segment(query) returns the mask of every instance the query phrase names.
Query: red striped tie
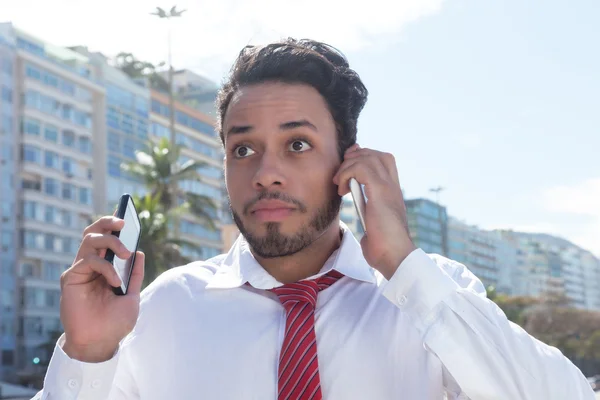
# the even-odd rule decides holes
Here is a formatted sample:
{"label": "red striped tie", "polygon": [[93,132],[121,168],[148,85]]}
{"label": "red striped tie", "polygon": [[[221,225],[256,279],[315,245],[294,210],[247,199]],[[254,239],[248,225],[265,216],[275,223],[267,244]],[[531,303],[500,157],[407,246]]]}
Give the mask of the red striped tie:
{"label": "red striped tie", "polygon": [[296,400],[300,399],[321,400],[322,396],[320,382],[314,324],[314,313],[318,292],[327,288],[344,275],[333,270],[327,274],[315,280],[298,282],[271,289],[279,298],[286,311],[286,328],[279,361],[278,393],[278,400]]}

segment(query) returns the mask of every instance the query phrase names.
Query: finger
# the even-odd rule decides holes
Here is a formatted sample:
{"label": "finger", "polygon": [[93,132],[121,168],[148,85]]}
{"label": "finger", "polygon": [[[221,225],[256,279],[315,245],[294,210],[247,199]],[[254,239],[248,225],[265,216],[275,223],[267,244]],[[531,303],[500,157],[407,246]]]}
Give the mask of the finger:
{"label": "finger", "polygon": [[139,250],[136,254],[136,256],[133,268],[130,279],[130,282],[128,290],[128,294],[138,295],[140,294],[143,282],[145,269],[145,254]]}
{"label": "finger", "polygon": [[[376,173],[378,175],[383,178],[387,176],[388,172],[381,161],[377,158],[370,154],[365,153],[360,156],[347,159],[341,164],[336,174],[333,178],[334,183],[340,186],[344,186],[339,177],[349,168],[354,168],[357,164],[360,165],[370,166]],[[358,180],[358,176],[354,178]],[[360,183],[366,183],[365,181]]]}
{"label": "finger", "polygon": [[338,179],[338,195],[343,196],[350,192],[349,182],[351,178],[355,178],[359,183],[364,184],[368,196],[370,186],[378,185],[382,180],[380,175],[371,164],[368,164],[359,162],[355,162],[347,165],[344,169],[339,171]]}
{"label": "finger", "polygon": [[126,259],[132,254],[125,246],[117,236],[110,234],[106,234],[88,233],[83,240],[78,253],[78,258],[81,258],[88,254],[100,254],[101,250],[110,249],[121,259]]}
{"label": "finger", "polygon": [[360,147],[357,142],[355,144],[346,149],[345,153],[344,153],[345,155],[355,151],[361,148]]}
{"label": "finger", "polygon": [[367,149],[358,147],[355,150],[345,153],[344,160],[360,156],[371,154],[371,149]]}
{"label": "finger", "polygon": [[69,284],[69,278],[77,274],[85,274],[89,275],[96,273],[102,275],[111,286],[118,287],[121,285],[121,280],[111,263],[96,255],[89,255],[77,261],[70,269],[65,272],[65,284]]}
{"label": "finger", "polygon": [[123,228],[124,224],[124,220],[121,219],[114,216],[104,216],[93,223],[86,228],[83,233],[84,237],[91,233],[102,233],[115,231],[119,231]]}

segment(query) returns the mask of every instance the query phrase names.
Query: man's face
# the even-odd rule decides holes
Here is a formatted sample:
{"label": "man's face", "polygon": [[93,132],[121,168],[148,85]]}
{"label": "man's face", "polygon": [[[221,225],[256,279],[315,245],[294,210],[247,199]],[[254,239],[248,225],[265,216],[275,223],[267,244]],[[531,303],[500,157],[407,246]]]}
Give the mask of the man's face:
{"label": "man's face", "polygon": [[242,87],[234,95],[227,109],[223,123],[225,142],[225,174],[231,209],[235,222],[255,253],[262,258],[280,257],[293,254],[305,248],[318,238],[338,217],[341,199],[337,193],[337,186],[331,181],[340,164],[335,123],[322,96],[310,85],[276,83],[272,82]]}

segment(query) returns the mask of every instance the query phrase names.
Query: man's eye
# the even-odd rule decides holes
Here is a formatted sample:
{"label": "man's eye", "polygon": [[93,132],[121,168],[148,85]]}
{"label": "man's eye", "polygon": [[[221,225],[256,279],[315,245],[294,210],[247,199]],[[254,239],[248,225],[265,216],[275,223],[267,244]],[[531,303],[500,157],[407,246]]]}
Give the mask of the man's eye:
{"label": "man's eye", "polygon": [[234,155],[238,158],[244,158],[255,153],[254,152],[253,150],[247,146],[239,146],[234,149]]}
{"label": "man's eye", "polygon": [[294,140],[294,141],[290,143],[290,151],[295,152],[303,152],[308,150],[312,148],[312,147],[307,141],[301,140]]}

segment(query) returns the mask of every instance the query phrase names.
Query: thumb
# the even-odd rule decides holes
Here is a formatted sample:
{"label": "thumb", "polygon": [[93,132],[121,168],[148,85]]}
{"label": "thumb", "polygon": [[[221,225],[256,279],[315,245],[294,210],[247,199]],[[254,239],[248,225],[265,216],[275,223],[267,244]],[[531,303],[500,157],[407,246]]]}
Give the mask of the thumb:
{"label": "thumb", "polygon": [[145,254],[141,251],[137,251],[135,261],[132,272],[129,286],[128,290],[128,294],[130,293],[133,295],[138,295],[140,294],[144,278],[144,274]]}

